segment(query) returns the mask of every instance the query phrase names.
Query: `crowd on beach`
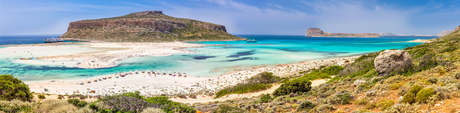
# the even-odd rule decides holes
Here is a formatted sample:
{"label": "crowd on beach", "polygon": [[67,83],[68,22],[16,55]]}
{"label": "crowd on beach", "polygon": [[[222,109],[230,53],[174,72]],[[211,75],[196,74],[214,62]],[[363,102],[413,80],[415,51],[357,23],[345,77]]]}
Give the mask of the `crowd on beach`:
{"label": "crowd on beach", "polygon": [[67,95],[78,94],[91,96],[104,95],[109,95],[128,92],[140,91],[142,95],[149,96],[167,95],[171,96],[184,95],[206,95],[211,96],[216,92],[223,88],[235,85],[261,72],[271,72],[280,77],[299,76],[299,72],[320,68],[322,66],[338,65],[342,66],[348,63],[352,63],[359,56],[352,56],[347,57],[319,60],[305,61],[297,63],[271,66],[260,67],[244,70],[240,70],[214,77],[203,77],[188,75],[186,73],[174,72],[165,72],[153,70],[148,70],[128,72],[122,72],[110,75],[102,76],[88,79],[77,82],[70,83],[53,81],[46,85],[47,83],[32,85],[31,89],[37,93],[43,93]]}

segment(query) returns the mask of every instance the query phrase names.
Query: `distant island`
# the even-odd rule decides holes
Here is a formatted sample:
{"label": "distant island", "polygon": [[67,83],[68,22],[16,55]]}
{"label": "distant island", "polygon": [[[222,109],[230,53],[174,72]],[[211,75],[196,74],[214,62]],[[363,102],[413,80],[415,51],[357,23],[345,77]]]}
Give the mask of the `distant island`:
{"label": "distant island", "polygon": [[308,28],[307,30],[306,37],[380,37],[380,34],[376,33],[354,33],[356,34],[350,33],[330,33],[324,32],[319,28]]}
{"label": "distant island", "polygon": [[182,18],[177,18],[165,15],[160,11],[146,11],[142,12],[133,13],[123,16],[118,17],[78,21],[70,23],[67,32],[58,38],[70,40],[102,41],[109,42],[169,42],[178,40],[181,41],[197,41],[232,40],[243,40],[245,39],[227,33],[225,26],[201,21]]}

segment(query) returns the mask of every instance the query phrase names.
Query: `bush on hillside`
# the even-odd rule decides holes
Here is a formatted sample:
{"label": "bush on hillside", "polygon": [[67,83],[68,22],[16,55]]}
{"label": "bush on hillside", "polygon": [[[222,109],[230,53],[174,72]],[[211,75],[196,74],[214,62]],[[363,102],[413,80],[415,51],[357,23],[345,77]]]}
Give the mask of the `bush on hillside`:
{"label": "bush on hillside", "polygon": [[389,108],[394,105],[394,101],[392,100],[383,100],[379,101],[376,105],[377,107],[381,107],[382,112],[383,111]]}
{"label": "bush on hillside", "polygon": [[410,92],[406,93],[403,97],[403,102],[405,103],[409,103],[410,104],[415,102],[416,95],[414,93]]}
{"label": "bush on hillside", "polygon": [[353,99],[353,96],[351,94],[344,90],[341,91],[336,93],[335,95],[327,97],[327,98],[320,100],[321,103],[326,104],[350,104],[352,99]]}
{"label": "bush on hillside", "polygon": [[332,105],[328,104],[323,104],[321,105],[320,105],[314,108],[313,111],[313,112],[316,111],[318,113],[328,113],[332,112],[336,110],[336,107]]}
{"label": "bush on hillside", "polygon": [[303,102],[297,107],[297,111],[308,111],[314,108],[316,105],[311,102],[307,100]]}
{"label": "bush on hillside", "polygon": [[276,96],[287,95],[287,94],[296,93],[308,92],[311,88],[311,81],[304,77],[301,77],[290,81],[282,85],[272,93],[274,94],[272,95]]}
{"label": "bush on hillside", "polygon": [[322,68],[321,73],[325,73],[329,75],[336,75],[341,71],[345,68],[344,67],[335,65],[336,66],[331,66],[323,69]]}
{"label": "bush on hillside", "polygon": [[263,72],[254,76],[247,80],[242,83],[238,83],[237,85],[231,87],[227,87],[217,92],[215,98],[218,98],[228,94],[239,94],[253,92],[267,89],[273,86],[270,84],[273,83],[277,82],[281,80],[279,77],[273,75],[273,73],[267,72]]}
{"label": "bush on hillside", "polygon": [[423,90],[423,87],[419,85],[414,85],[410,88],[409,92],[414,93],[412,94],[417,94],[422,88]]}
{"label": "bush on hillside", "polygon": [[40,99],[46,99],[45,95],[43,94],[39,94],[38,97]]}
{"label": "bush on hillside", "polygon": [[18,99],[24,101],[30,101],[33,97],[32,93],[30,93],[29,87],[19,79],[15,78],[11,75],[0,75],[0,100],[9,100]]}
{"label": "bush on hillside", "polygon": [[434,88],[427,88],[420,90],[416,95],[416,102],[418,102],[427,103],[430,96],[434,95],[435,93],[433,89]]}
{"label": "bush on hillside", "polygon": [[213,110],[213,113],[244,113],[244,110],[241,109],[237,107],[230,106],[225,104],[222,104],[217,107],[217,108]]}
{"label": "bush on hillside", "polygon": [[152,104],[161,106],[160,108],[164,110],[166,112],[178,112],[183,113],[196,112],[195,108],[188,106],[184,104],[178,102],[174,102],[168,99],[170,98],[164,96],[160,96],[158,97],[151,97],[146,99],[146,101]]}
{"label": "bush on hillside", "polygon": [[75,106],[76,107],[80,108],[85,107],[88,103],[85,101],[81,101],[78,99],[68,99],[67,102]]}
{"label": "bush on hillside", "polygon": [[438,81],[438,79],[434,77],[432,77],[428,79],[425,81],[429,83],[436,84]]}
{"label": "bush on hillside", "polygon": [[112,96],[106,96],[99,100],[99,101],[103,103],[105,105],[99,106],[94,105],[97,103],[97,102],[90,104],[90,108],[98,112],[141,112],[146,108],[152,107],[157,108],[161,107],[160,106],[151,104],[148,102],[144,100],[132,97],[129,97],[121,95],[114,95]]}
{"label": "bush on hillside", "polygon": [[274,98],[271,98],[270,94],[266,94],[262,96],[261,97],[261,102],[266,103],[273,99]]}

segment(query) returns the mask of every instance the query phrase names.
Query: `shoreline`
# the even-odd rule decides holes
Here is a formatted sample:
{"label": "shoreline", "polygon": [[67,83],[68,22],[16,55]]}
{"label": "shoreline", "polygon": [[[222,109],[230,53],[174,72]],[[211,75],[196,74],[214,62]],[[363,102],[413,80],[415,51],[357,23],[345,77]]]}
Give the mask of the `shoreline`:
{"label": "shoreline", "polygon": [[[69,67],[75,67],[87,69],[104,68],[109,68],[114,67],[119,65],[118,61],[119,62],[132,57],[157,56],[169,56],[174,54],[183,53],[194,53],[193,51],[184,49],[185,48],[195,48],[199,47],[210,46],[203,44],[197,44],[180,42],[176,41],[177,42],[159,43],[124,43],[102,42],[94,42],[62,43],[40,44],[11,45],[4,49],[4,53],[12,53],[21,59],[20,60],[16,59],[13,61],[17,63],[32,64],[42,64],[59,65]],[[69,50],[75,51],[73,50],[78,49],[74,52],[66,52]],[[20,52],[27,53],[22,55]],[[66,47],[68,46],[74,46],[72,47]]]}
{"label": "shoreline", "polygon": [[54,81],[29,83],[30,90],[36,93],[56,94],[67,95],[77,94],[93,96],[102,95],[112,95],[127,92],[140,91],[143,96],[156,96],[164,94],[169,96],[186,95],[186,96],[193,95],[207,95],[212,96],[217,91],[225,87],[235,85],[261,72],[265,71],[274,73],[274,75],[282,77],[297,76],[298,72],[321,67],[322,66],[338,65],[342,66],[354,62],[360,55],[357,56],[352,56],[318,60],[302,61],[297,63],[273,65],[248,69],[246,70],[241,70],[230,73],[212,77],[203,77],[191,76],[183,77],[164,75],[160,75],[148,74],[148,72],[141,72],[129,74],[124,77],[114,74],[107,75],[96,77],[92,77],[87,79],[76,81]]}
{"label": "shoreline", "polygon": [[433,39],[414,39],[416,40],[406,41],[407,42],[415,42],[428,43],[432,42]]}

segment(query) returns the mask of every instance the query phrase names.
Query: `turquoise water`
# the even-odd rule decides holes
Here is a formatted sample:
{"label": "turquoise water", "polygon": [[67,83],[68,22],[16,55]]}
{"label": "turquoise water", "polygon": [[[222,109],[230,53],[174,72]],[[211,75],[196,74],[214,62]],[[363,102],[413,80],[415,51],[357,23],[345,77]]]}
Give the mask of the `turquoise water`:
{"label": "turquoise water", "polygon": [[170,56],[137,57],[127,59],[119,63],[118,67],[99,69],[84,69],[59,66],[33,65],[13,63],[11,60],[15,58],[4,58],[0,57],[0,74],[10,74],[24,81],[30,81],[66,79],[76,79],[85,78],[109,74],[114,74],[122,71],[124,72],[138,70],[152,70],[168,72],[184,72],[189,75],[200,76],[216,76],[239,69],[246,69],[256,66],[293,63],[301,61],[338,57],[362,54],[388,49],[401,49],[421,44],[422,43],[404,42],[416,39],[431,39],[437,37],[393,37],[371,38],[329,38],[325,37],[315,38],[307,38],[303,36],[277,36],[239,35],[243,37],[257,40],[257,43],[246,43],[246,41],[220,41],[198,42],[191,42],[189,43],[212,44],[220,44],[216,46],[209,46],[198,48],[186,48],[197,53],[185,54],[177,54]]}

